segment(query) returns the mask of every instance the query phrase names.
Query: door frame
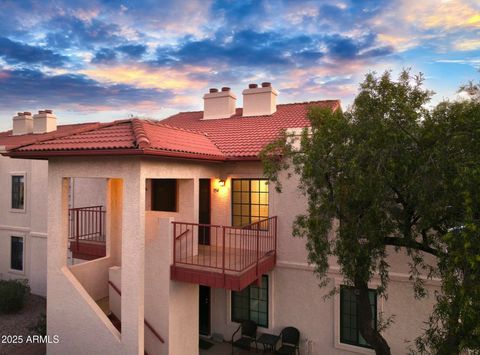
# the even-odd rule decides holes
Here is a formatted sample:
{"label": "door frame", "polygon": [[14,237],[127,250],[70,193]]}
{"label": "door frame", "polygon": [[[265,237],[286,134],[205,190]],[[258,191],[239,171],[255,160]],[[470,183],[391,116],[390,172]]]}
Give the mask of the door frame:
{"label": "door frame", "polygon": [[[205,336],[209,336],[211,333],[211,287],[207,286],[199,285],[199,334]],[[204,290],[208,290],[208,303],[206,303],[208,308],[208,311],[204,313],[207,315],[206,323],[206,331],[202,333],[201,320],[200,314],[201,316],[200,308],[205,304],[201,303],[203,302],[201,295],[202,297],[202,289]]]}
{"label": "door frame", "polygon": [[[199,224],[211,224],[211,179],[199,179],[199,203],[198,216]],[[198,244],[205,245],[210,245],[210,227],[199,227],[198,232]],[[208,202],[208,207],[207,211],[201,209],[203,202]],[[201,230],[204,233],[204,238],[200,238]],[[204,199],[208,196],[207,200]]]}

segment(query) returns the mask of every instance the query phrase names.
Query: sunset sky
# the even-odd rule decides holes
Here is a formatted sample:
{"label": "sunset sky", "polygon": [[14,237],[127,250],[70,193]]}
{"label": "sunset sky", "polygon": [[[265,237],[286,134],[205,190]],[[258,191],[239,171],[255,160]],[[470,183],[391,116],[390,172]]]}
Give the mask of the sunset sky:
{"label": "sunset sky", "polygon": [[133,115],[143,117],[164,118],[178,111],[202,110],[202,95],[211,87],[230,86],[238,96],[237,105],[242,106],[241,91],[251,83],[271,82],[279,91],[279,103],[340,98],[345,109],[350,104],[365,73],[390,69],[396,75],[400,69],[406,67],[425,74],[427,87],[435,91],[434,103],[445,98],[454,99],[459,85],[471,80],[480,81],[480,0],[395,0],[281,1],[95,1],[11,1],[0,0],[0,130],[11,129],[11,119],[15,112],[52,108],[61,123],[122,119]]}

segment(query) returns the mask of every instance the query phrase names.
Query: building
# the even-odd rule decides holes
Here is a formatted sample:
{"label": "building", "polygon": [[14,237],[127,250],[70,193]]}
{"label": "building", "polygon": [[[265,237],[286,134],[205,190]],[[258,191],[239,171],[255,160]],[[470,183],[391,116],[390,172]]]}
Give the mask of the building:
{"label": "building", "polygon": [[[28,279],[32,293],[46,297],[47,267],[47,218],[48,168],[48,162],[44,160],[20,159],[13,159],[0,155],[0,219],[0,279]],[[64,134],[69,134],[92,128],[97,124],[56,125],[56,119],[51,112],[42,111],[32,116],[30,112],[21,112],[14,117],[12,130],[0,133],[0,153],[5,153],[8,149]],[[89,179],[72,180],[69,198],[69,209],[97,205],[105,205],[105,182]],[[72,257],[70,252],[70,262],[75,262]],[[47,124],[47,115],[49,120]]]}
{"label": "building", "polygon": [[[265,181],[258,153],[284,129],[295,131],[309,125],[306,116],[310,105],[339,110],[341,104],[337,100],[276,105],[277,93],[268,82],[260,86],[254,85],[243,91],[243,109],[236,108],[236,97],[229,88],[215,89],[204,95],[204,111],[180,113],[160,122],[136,119],[130,119],[95,125],[9,149],[6,155],[16,159],[48,160],[48,195],[47,282],[48,332],[60,336],[60,344],[48,344],[48,354],[83,353],[116,354],[198,354],[199,335],[218,334],[229,340],[241,320],[250,319],[259,324],[259,332],[279,333],[283,327],[294,326],[301,331],[301,353],[308,354],[372,353],[359,336],[351,293],[346,288],[333,298],[323,300],[328,289],[321,289],[306,258],[305,241],[291,237],[291,227],[295,216],[305,210],[305,198],[298,192],[296,179],[285,180],[283,193],[276,193]],[[70,265],[68,260],[71,223],[69,204],[72,179],[102,179],[106,180],[105,205],[106,256]],[[417,336],[430,312],[433,300],[415,301],[408,277],[408,259],[392,250],[390,261],[392,268],[389,300],[377,298],[372,291],[372,304],[377,316],[395,315],[398,326],[387,329],[384,334],[394,353],[405,353],[408,345],[404,342]],[[331,285],[342,286],[342,278],[337,267],[331,266]],[[428,289],[438,286],[430,281]]]}

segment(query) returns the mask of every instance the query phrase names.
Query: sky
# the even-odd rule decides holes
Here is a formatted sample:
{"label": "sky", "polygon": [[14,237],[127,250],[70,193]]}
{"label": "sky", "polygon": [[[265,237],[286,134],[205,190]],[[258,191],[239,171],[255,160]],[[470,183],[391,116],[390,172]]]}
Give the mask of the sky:
{"label": "sky", "polygon": [[230,86],[237,96],[237,107],[242,105],[241,91],[251,83],[270,82],[279,92],[278,103],[284,103],[328,99],[340,99],[345,110],[351,104],[366,73],[391,70],[394,77],[403,68],[410,68],[412,73],[422,72],[426,77],[425,86],[436,92],[433,103],[446,99],[454,99],[459,86],[471,80],[480,81],[480,0],[414,0],[252,1],[94,0],[90,1],[68,0],[42,1],[14,0],[0,0],[0,130],[11,129],[11,119],[17,112],[53,109],[59,124],[93,121],[109,121],[134,116],[160,119],[181,111],[201,110],[203,106],[202,96],[211,87]]}

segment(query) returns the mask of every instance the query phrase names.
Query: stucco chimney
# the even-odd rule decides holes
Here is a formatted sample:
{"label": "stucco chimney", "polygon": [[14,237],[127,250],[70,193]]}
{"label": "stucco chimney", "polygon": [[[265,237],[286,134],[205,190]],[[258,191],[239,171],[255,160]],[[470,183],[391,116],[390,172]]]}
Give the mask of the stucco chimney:
{"label": "stucco chimney", "polygon": [[235,114],[236,106],[236,97],[230,89],[229,87],[223,87],[220,92],[215,88],[211,88],[208,93],[203,96],[204,102],[204,108],[203,119],[217,119],[226,118],[230,117]]}
{"label": "stucco chimney", "polygon": [[30,112],[18,112],[16,116],[13,117],[13,127],[12,134],[14,135],[18,135],[31,134],[33,131],[33,120],[32,116]]}
{"label": "stucco chimney", "polygon": [[251,116],[270,115],[276,112],[276,100],[278,93],[274,88],[273,90],[271,83],[267,82],[263,82],[260,88],[257,84],[250,84],[248,89],[243,90],[243,116]]}
{"label": "stucco chimney", "polygon": [[42,110],[33,116],[33,133],[36,134],[46,133],[54,131],[57,129],[57,120],[55,116],[51,110]]}

